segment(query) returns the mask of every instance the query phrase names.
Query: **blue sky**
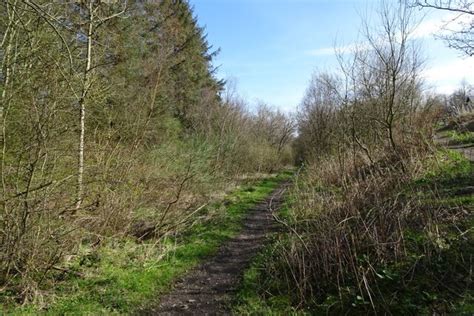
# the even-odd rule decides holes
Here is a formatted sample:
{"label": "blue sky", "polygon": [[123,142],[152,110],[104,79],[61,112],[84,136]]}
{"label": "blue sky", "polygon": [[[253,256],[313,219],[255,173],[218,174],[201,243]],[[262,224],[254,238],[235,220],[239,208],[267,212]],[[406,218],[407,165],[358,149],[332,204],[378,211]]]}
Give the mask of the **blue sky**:
{"label": "blue sky", "polygon": [[[372,0],[191,0],[200,25],[206,28],[209,44],[222,50],[213,63],[220,66],[218,77],[236,79],[239,93],[252,104],[262,101],[288,112],[294,111],[301,100],[312,74],[316,69],[330,71],[337,70],[337,64],[333,51],[334,46],[344,46],[357,42],[362,16],[373,16],[379,1]],[[448,49],[442,41],[434,39],[432,34],[438,32],[441,22],[449,18],[448,13],[423,11],[427,15],[420,26],[417,37],[424,47],[423,53],[427,59],[426,69],[424,73],[427,83],[435,91],[448,93],[457,87],[463,78],[474,84],[474,58],[461,58],[459,52]]]}

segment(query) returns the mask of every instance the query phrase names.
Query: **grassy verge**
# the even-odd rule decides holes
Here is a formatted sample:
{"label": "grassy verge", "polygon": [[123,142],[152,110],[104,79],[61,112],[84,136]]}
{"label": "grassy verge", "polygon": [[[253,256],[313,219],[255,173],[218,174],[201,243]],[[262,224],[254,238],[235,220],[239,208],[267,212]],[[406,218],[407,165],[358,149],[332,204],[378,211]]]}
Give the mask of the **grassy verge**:
{"label": "grassy verge", "polygon": [[450,131],[446,131],[446,136],[450,138],[450,144],[470,144],[474,143],[474,132],[464,132]]}
{"label": "grassy verge", "polygon": [[53,291],[44,296],[48,298],[48,302],[32,302],[23,307],[17,307],[5,305],[3,309],[6,314],[14,314],[80,315],[89,314],[127,314],[156,300],[160,293],[165,293],[176,278],[195,266],[206,257],[213,254],[223,242],[237,234],[241,227],[241,222],[248,209],[263,199],[285,179],[289,177],[290,173],[284,173],[278,176],[268,178],[243,187],[227,196],[223,202],[209,206],[196,216],[206,219],[198,220],[181,236],[171,236],[159,242],[150,241],[139,243],[132,239],[109,239],[97,250],[85,246],[79,255],[72,259],[67,272],[58,274],[57,284]]}
{"label": "grassy verge", "polygon": [[[381,301],[374,301],[375,307],[380,313],[405,314],[441,314],[472,315],[474,311],[474,293],[472,289],[472,255],[474,251],[474,236],[473,225],[474,195],[465,190],[474,185],[474,165],[457,152],[451,151],[440,151],[433,159],[425,161],[424,173],[408,182],[404,192],[397,192],[396,197],[412,201],[415,194],[420,204],[418,210],[447,219],[443,221],[432,222],[436,227],[413,229],[404,231],[404,246],[406,250],[403,259],[373,267],[377,278],[377,287],[374,292]],[[324,297],[312,293],[303,301],[298,300],[296,293],[299,289],[292,287],[292,271],[279,254],[293,244],[291,240],[300,238],[290,233],[281,233],[274,241],[255,261],[251,267],[245,274],[234,309],[237,314],[270,315],[337,315],[341,314],[364,315],[373,312],[370,300],[358,294],[356,282],[347,282],[344,288],[330,287]],[[361,252],[358,261],[362,268],[366,259]],[[291,204],[282,214],[291,213]]]}

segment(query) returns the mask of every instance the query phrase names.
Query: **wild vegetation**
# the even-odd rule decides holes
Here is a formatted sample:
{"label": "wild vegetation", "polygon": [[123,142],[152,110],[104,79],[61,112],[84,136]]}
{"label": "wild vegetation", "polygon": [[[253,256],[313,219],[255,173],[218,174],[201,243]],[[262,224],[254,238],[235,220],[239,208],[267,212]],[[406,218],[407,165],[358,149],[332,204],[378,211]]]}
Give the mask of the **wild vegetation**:
{"label": "wild vegetation", "polygon": [[[239,231],[247,211],[290,177],[293,183],[283,209],[273,215],[281,228],[245,274],[233,308],[236,314],[473,314],[474,308],[472,286],[473,235],[472,226],[474,165],[462,153],[444,148],[449,145],[468,147],[473,143],[472,89],[466,82],[450,96],[427,94],[424,89],[422,48],[413,36],[418,24],[414,8],[436,8],[473,16],[470,1],[384,1],[377,20],[363,22],[361,42],[350,52],[338,51],[339,69],[333,72],[315,72],[294,118],[262,103],[251,112],[233,83],[217,79],[213,59],[216,55],[187,0],[99,1],[32,1],[6,0],[0,6],[0,312],[18,314],[126,314],[144,311],[182,275],[210,256]],[[462,31],[441,37],[464,55],[472,56],[472,25],[463,25]],[[282,171],[294,163],[296,173]]]}
{"label": "wild vegetation", "polygon": [[[237,314],[362,314],[473,314],[472,271],[472,212],[474,205],[472,190],[474,175],[473,163],[460,153],[442,149],[435,141],[435,126],[448,114],[453,115],[446,127],[453,142],[472,143],[471,132],[465,130],[470,123],[461,124],[457,117],[470,105],[461,89],[446,99],[447,106],[442,105],[441,98],[427,96],[423,91],[421,50],[411,36],[417,24],[410,6],[385,2],[379,12],[379,21],[363,25],[363,42],[347,57],[339,55],[341,70],[336,73],[315,73],[300,107],[298,118],[298,135],[294,145],[298,160],[303,164],[289,197],[286,211],[279,215],[286,228],[246,274],[235,308]],[[468,115],[463,121],[471,122]]]}
{"label": "wild vegetation", "polygon": [[[292,136],[292,122],[286,116],[263,106],[257,114],[251,113],[232,87],[214,76],[213,57],[218,52],[212,50],[187,1],[93,1],[64,2],[11,0],[0,3],[0,131],[0,302],[7,305],[35,303],[41,308],[51,303],[56,285],[67,276],[80,276],[88,272],[76,271],[75,267],[93,265],[107,250],[113,257],[123,247],[140,250],[146,264],[148,255],[165,247],[161,241],[189,229],[209,203],[220,199],[232,188],[279,168],[292,160],[288,143]],[[108,269],[115,263],[106,258],[100,264]],[[153,239],[152,244],[140,244],[147,239]],[[92,281],[86,276],[85,284]]]}

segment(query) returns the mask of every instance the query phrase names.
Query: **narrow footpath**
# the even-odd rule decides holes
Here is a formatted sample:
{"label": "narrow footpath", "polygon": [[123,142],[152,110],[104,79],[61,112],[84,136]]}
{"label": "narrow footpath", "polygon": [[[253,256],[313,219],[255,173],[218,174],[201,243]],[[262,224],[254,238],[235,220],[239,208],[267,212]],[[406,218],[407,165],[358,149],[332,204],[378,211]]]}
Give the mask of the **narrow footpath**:
{"label": "narrow footpath", "polygon": [[268,198],[252,208],[243,222],[243,227],[239,235],[233,238],[220,247],[216,254],[205,262],[196,267],[175,283],[173,289],[169,294],[162,296],[160,301],[157,305],[138,311],[137,315],[225,315],[230,314],[229,303],[239,284],[244,272],[249,266],[254,257],[264,245],[268,234],[275,230],[276,226],[272,214],[280,208],[284,199],[284,194],[289,185],[288,181],[284,182],[270,194]]}

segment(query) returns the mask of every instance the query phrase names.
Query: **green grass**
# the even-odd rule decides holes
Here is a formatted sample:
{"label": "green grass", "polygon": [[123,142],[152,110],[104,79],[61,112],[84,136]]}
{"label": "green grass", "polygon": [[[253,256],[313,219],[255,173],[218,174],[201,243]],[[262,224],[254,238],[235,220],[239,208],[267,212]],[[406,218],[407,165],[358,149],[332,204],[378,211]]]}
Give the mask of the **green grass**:
{"label": "green grass", "polygon": [[[448,150],[443,150],[436,153],[434,158],[424,162],[426,172],[411,182],[407,191],[420,197],[420,211],[434,212],[442,209],[446,217],[451,212],[456,215],[448,221],[438,221],[435,229],[425,229],[415,228],[405,232],[406,257],[401,261],[395,264],[388,264],[382,267],[378,267],[378,271],[387,272],[390,277],[381,277],[377,285],[382,297],[390,299],[384,305],[394,314],[415,314],[426,315],[431,314],[435,311],[440,314],[473,315],[473,295],[469,269],[469,257],[474,251],[474,243],[472,210],[474,209],[474,197],[470,194],[459,194],[460,190],[474,184],[474,164],[468,160],[459,152]],[[421,255],[430,249],[431,256]]]}
{"label": "green grass", "polygon": [[284,180],[289,178],[292,174],[287,172],[275,177],[265,179],[250,186],[245,186],[226,197],[226,203],[217,203],[208,207],[204,212],[215,212],[211,220],[198,223],[181,235],[155,243],[151,241],[139,243],[132,239],[110,240],[96,252],[84,246],[78,258],[70,265],[70,269],[82,273],[84,277],[67,276],[56,284],[55,288],[48,293],[47,298],[55,298],[44,307],[39,309],[39,304],[29,304],[23,307],[4,306],[4,312],[8,314],[27,315],[34,314],[57,315],[96,315],[129,314],[140,308],[156,302],[159,295],[169,290],[173,280],[192,268],[208,256],[212,255],[222,243],[238,233],[241,227],[241,222],[248,209],[263,199]]}
{"label": "green grass", "polygon": [[[386,298],[385,306],[394,314],[413,314],[426,315],[431,314],[435,311],[440,314],[473,315],[473,306],[471,282],[469,275],[469,256],[474,252],[473,219],[472,214],[467,216],[457,215],[454,222],[438,222],[435,231],[439,234],[432,234],[433,229],[414,229],[405,232],[406,256],[403,261],[377,268],[381,277],[377,284],[378,291],[382,297]],[[443,150],[436,153],[434,158],[424,162],[426,172],[409,183],[407,191],[421,198],[420,210],[431,212],[443,209],[446,215],[450,212],[459,212],[460,208],[468,212],[474,208],[474,197],[470,195],[458,195],[461,189],[474,184],[474,164],[465,158],[461,153],[449,150]],[[345,311],[351,307],[347,304],[340,306],[340,312]],[[426,252],[426,249],[431,249],[431,256],[419,255]],[[359,309],[354,307],[353,311],[356,315]]]}
{"label": "green grass", "polygon": [[469,144],[474,143],[474,132],[469,132],[471,131],[465,132],[459,132],[451,130],[446,132],[446,137],[447,135],[450,139],[450,143],[453,144]]}
{"label": "green grass", "polygon": [[438,152],[434,158],[426,162],[428,166],[428,171],[423,175],[412,182],[409,186],[408,190],[414,192],[420,196],[424,196],[426,204],[434,204],[440,207],[458,205],[474,206],[473,196],[462,192],[466,187],[474,186],[474,164],[465,158],[461,153],[451,150],[444,150]]}

